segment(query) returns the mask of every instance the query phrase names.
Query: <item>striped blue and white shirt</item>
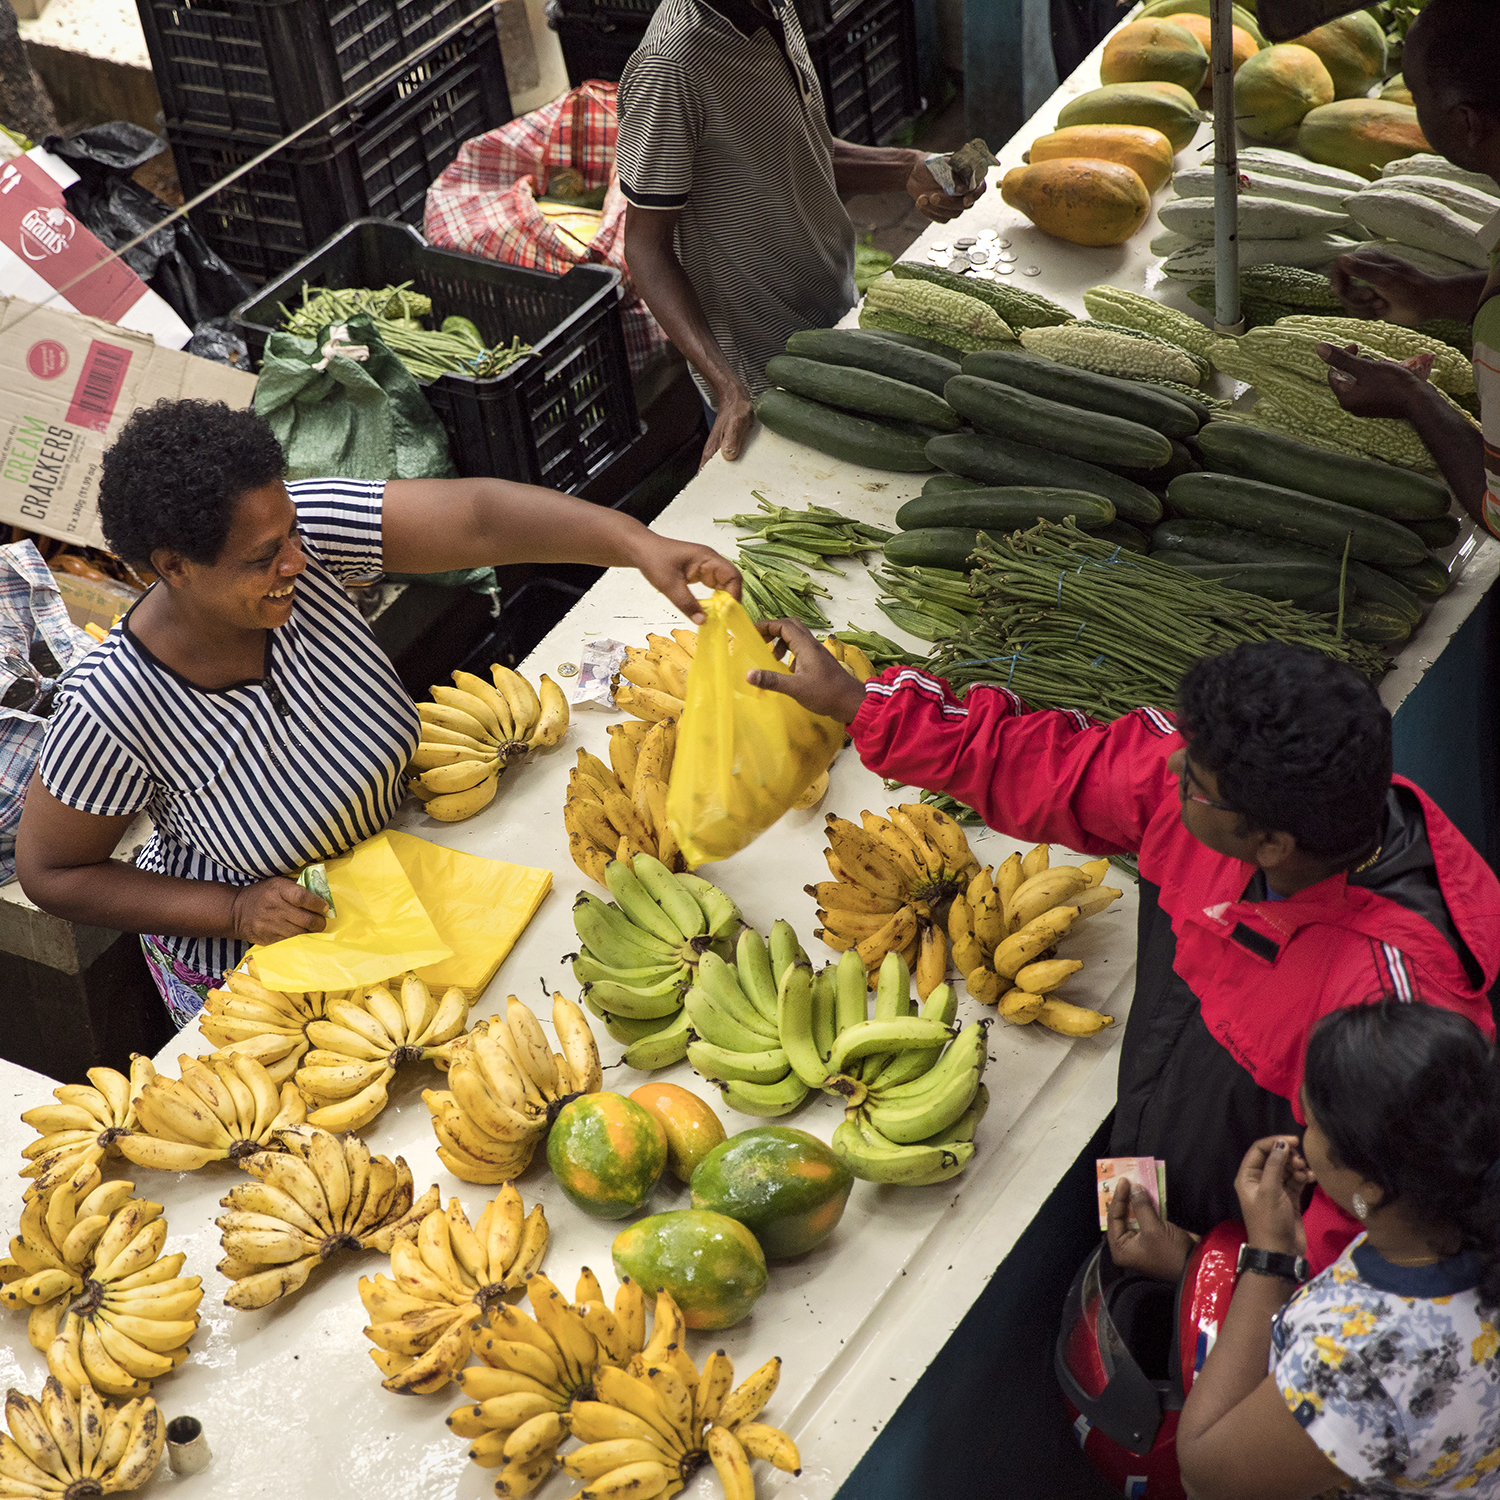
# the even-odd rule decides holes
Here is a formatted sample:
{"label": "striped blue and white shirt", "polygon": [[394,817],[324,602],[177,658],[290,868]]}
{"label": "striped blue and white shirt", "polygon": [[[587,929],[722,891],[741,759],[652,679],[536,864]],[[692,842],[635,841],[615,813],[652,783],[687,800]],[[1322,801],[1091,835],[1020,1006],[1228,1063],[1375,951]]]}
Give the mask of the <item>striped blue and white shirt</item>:
{"label": "striped blue and white shirt", "polygon": [[[43,785],[64,804],[102,817],[148,812],[156,830],[136,863],[142,870],[242,886],[338,855],[385,828],[404,796],[405,767],[419,740],[419,721],[413,703],[344,586],[381,574],[383,482],[325,479],[289,483],[307,562],[288,623],[267,634],[264,676],[215,690],[199,688],[155,658],[121,621],[66,679],[39,763]],[[166,935],[160,941],[176,958],[201,973],[215,976],[240,961],[244,943]]]}

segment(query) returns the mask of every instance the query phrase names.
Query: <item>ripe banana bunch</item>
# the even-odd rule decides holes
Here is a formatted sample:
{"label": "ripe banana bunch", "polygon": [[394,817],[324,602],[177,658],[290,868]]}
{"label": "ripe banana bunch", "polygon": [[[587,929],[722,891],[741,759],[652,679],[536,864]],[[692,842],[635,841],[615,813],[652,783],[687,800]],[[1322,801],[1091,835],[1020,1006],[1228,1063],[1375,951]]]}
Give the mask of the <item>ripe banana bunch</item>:
{"label": "ripe banana bunch", "polygon": [[119,1142],[137,1127],[135,1099],[155,1071],[150,1059],[136,1055],[128,1078],[109,1067],[88,1070],[89,1085],[61,1085],[53,1091],[56,1104],[39,1106],[23,1113],[20,1119],[40,1135],[22,1151],[27,1163],[20,1175],[34,1180],[26,1191],[26,1198],[45,1193],[86,1165],[96,1165],[119,1152]]}
{"label": "ripe banana bunch", "polygon": [[313,1268],[344,1247],[390,1253],[394,1242],[415,1236],[423,1219],[441,1202],[436,1184],[415,1201],[412,1173],[402,1157],[373,1156],[363,1141],[352,1134],[341,1137],[307,1125],[278,1130],[276,1138],[282,1149],[262,1151],[242,1159],[240,1165],[253,1181],[237,1184],[220,1202],[229,1211],[216,1220],[225,1254],[217,1269],[234,1283],[223,1300],[240,1311],[261,1308],[304,1285]]}
{"label": "ripe banana bunch", "polygon": [[690,1022],[682,1005],[702,962],[714,954],[722,961],[733,954],[733,939],[743,922],[738,906],[723,891],[697,875],[672,871],[644,851],[630,860],[610,860],[601,875],[615,901],[609,904],[590,894],[581,894],[573,909],[574,926],[583,947],[572,961],[586,1007],[603,1021],[610,1035],[626,1046],[625,1061],[646,1071],[666,1066],[685,1056]]}
{"label": "ripe banana bunch", "polygon": [[315,1128],[338,1132],[363,1128],[380,1114],[388,1102],[387,1088],[397,1069],[410,1062],[435,1061],[441,1066],[446,1060],[445,1046],[462,1033],[470,1009],[465,991],[451,986],[438,1000],[414,973],[407,972],[395,992],[383,983],[325,999],[323,1018],[307,1022],[306,1035],[313,1048],[302,1057],[294,1081],[311,1110],[306,1121]]}
{"label": "ripe banana bunch", "polygon": [[179,1080],[156,1074],[145,1084],[136,1100],[137,1128],[118,1142],[119,1153],[136,1165],[177,1172],[194,1170],[214,1160],[236,1160],[270,1145],[277,1129],[304,1123],[307,1109],[294,1084],[284,1083],[278,1091],[266,1069],[253,1058],[242,1054],[179,1057]]}
{"label": "ripe banana bunch", "polygon": [[[762,1459],[787,1472],[800,1473],[800,1455],[790,1435],[757,1420],[778,1385],[781,1360],[774,1357],[735,1388],[732,1363],[722,1351],[711,1354],[700,1371],[676,1341],[663,1356],[648,1358],[645,1350],[627,1371],[604,1365],[595,1373],[593,1400],[574,1401],[570,1415],[571,1431],[584,1445],[561,1458],[561,1467],[586,1485],[574,1500],[648,1500],[676,1495],[705,1463],[712,1462],[728,1500],[754,1500],[753,1459]],[[653,1345],[662,1323],[659,1310]]]}
{"label": "ripe banana bunch", "polygon": [[310,1022],[323,1018],[328,998],[340,998],[344,992],[285,993],[266,988],[252,973],[236,970],[225,973],[225,987],[208,991],[200,1022],[201,1035],[218,1049],[214,1057],[244,1053],[262,1064],[277,1087],[292,1079],[302,1058],[312,1045],[306,1032]]}
{"label": "ripe banana bunch", "polygon": [[612,859],[627,861],[636,853],[646,853],[670,869],[681,869],[684,862],[666,815],[666,794],[675,752],[677,729],[675,719],[653,724],[619,724],[610,728],[610,766],[583,749],[578,752],[578,763],[571,775],[563,814],[571,854],[580,869],[600,884],[606,884],[605,870]]}
{"label": "ripe banana bunch", "polygon": [[539,693],[523,676],[497,663],[490,667],[492,683],[464,670],[453,672],[454,686],[433,685],[431,701],[416,705],[422,725],[421,742],[409,765],[416,774],[408,787],[424,803],[427,814],[445,821],[457,821],[477,813],[495,797],[500,772],[536,749],[557,745],[568,727],[569,709],[563,690],[543,673]]}
{"label": "ripe banana bunch", "polygon": [[130,1397],[146,1392],[153,1380],[172,1371],[188,1357],[186,1346],[198,1326],[197,1308],[202,1296],[200,1277],[181,1277],[185,1255],[160,1256],[167,1232],[161,1205],[134,1197],[133,1184],[121,1181],[101,1182],[97,1164],[87,1164],[47,1193],[26,1202],[8,1260],[0,1262],[0,1301],[14,1309],[29,1307],[28,1340],[47,1357],[50,1372],[75,1398],[86,1383],[110,1395]]}
{"label": "ripe banana bunch", "polygon": [[369,1352],[383,1375],[383,1388],[398,1393],[428,1394],[442,1389],[468,1361],[475,1327],[484,1314],[500,1305],[506,1293],[523,1285],[541,1263],[550,1235],[542,1206],[536,1205],[527,1216],[519,1192],[508,1182],[471,1225],[457,1197],[450,1200],[446,1210],[436,1208],[423,1219],[414,1238],[395,1241],[391,1248],[391,1277],[360,1278],[359,1293],[371,1321],[364,1333],[377,1347]]}
{"label": "ripe banana bunch", "polygon": [[688,672],[696,651],[697,633],[687,629],[675,629],[670,637],[648,633],[646,648],[628,647],[614,696],[618,707],[639,719],[651,722],[669,722],[679,718],[683,710]]}
{"label": "ripe banana bunch", "polygon": [[440,1161],[463,1181],[490,1184],[507,1182],[524,1171],[563,1103],[577,1095],[596,1092],[602,1087],[601,1059],[585,1014],[573,1001],[554,993],[552,1019],[562,1052],[553,1054],[534,1012],[514,996],[508,997],[506,1014],[481,1021],[448,1048],[448,1089],[423,1091],[423,1100],[432,1115]]}
{"label": "ripe banana bunch", "polygon": [[[478,1465],[502,1469],[494,1488],[497,1497],[523,1496],[539,1485],[556,1466],[556,1450],[570,1433],[572,1404],[579,1399],[591,1399],[603,1369],[625,1365],[645,1347],[645,1300],[638,1285],[628,1280],[621,1285],[612,1312],[593,1273],[584,1267],[577,1284],[575,1304],[570,1305],[549,1278],[533,1273],[526,1282],[532,1316],[502,1301],[491,1309],[488,1332],[475,1333],[474,1350],[484,1363],[457,1371],[453,1378],[471,1401],[450,1413],[446,1423],[457,1436],[473,1440],[468,1456]],[[684,1333],[681,1314],[665,1292],[670,1309],[681,1338]],[[657,1331],[663,1327],[663,1303],[657,1298]]]}
{"label": "ripe banana bunch", "polygon": [[[779,1002],[796,973],[811,975],[807,959],[789,923],[779,919],[773,926],[769,942],[751,927],[742,928],[730,963],[711,950],[704,954],[682,1011],[689,1027],[686,1054],[695,1071],[720,1087],[727,1105],[741,1113],[769,1118],[785,1114],[799,1106],[814,1086],[795,1069],[780,1033]],[[858,968],[863,1003],[863,967]]]}
{"label": "ripe banana bunch", "polygon": [[1108,859],[1099,859],[1079,865],[1051,865],[1049,845],[1037,845],[1024,856],[1014,853],[996,869],[982,868],[949,906],[948,929],[954,960],[972,998],[998,1006],[999,1015],[1015,1025],[1036,1021],[1067,1036],[1092,1035],[1112,1023],[1112,1017],[1051,998],[1052,992],[1083,965],[1080,961],[1049,958],[1058,941],[1079,921],[1106,909],[1123,892],[1100,884],[1108,869]]}
{"label": "ripe banana bunch", "polygon": [[829,813],[826,821],[829,845],[824,854],[835,880],[804,888],[819,901],[821,927],[815,935],[835,950],[858,952],[872,984],[887,952],[900,952],[917,978],[919,995],[924,999],[947,978],[948,936],[935,915],[966,888],[980,868],[961,827],[938,808],[920,801],[889,808],[887,819],[865,810],[861,815],[863,827]]}
{"label": "ripe banana bunch", "polygon": [[55,1497],[59,1500],[74,1500],[139,1488],[154,1474],[164,1454],[167,1423],[155,1401],[143,1395],[112,1409],[89,1382],[82,1380],[76,1392],[68,1390],[54,1375],[45,1383],[40,1401],[13,1388],[6,1393],[5,1409],[9,1436],[0,1435],[0,1497]]}

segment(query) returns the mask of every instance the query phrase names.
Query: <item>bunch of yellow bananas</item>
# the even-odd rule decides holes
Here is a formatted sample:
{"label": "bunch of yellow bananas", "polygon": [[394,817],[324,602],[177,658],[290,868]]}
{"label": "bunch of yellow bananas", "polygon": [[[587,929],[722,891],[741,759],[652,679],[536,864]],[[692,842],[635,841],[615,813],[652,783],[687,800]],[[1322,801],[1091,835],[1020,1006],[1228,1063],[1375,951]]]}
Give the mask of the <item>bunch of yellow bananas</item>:
{"label": "bunch of yellow bananas", "polygon": [[234,1284],[225,1295],[226,1305],[243,1311],[261,1308],[304,1285],[313,1268],[343,1248],[372,1250],[388,1254],[396,1240],[415,1236],[423,1219],[440,1203],[436,1184],[414,1202],[413,1175],[402,1157],[373,1156],[364,1142],[352,1133],[339,1137],[306,1125],[278,1131],[276,1140],[282,1149],[262,1151],[239,1161],[253,1181],[237,1184],[220,1202],[229,1211],[216,1220],[225,1254],[217,1269]]}
{"label": "bunch of yellow bananas", "polygon": [[493,685],[466,671],[453,672],[454,686],[433,685],[433,701],[417,704],[423,735],[409,766],[415,773],[409,788],[424,803],[427,814],[444,821],[457,821],[477,813],[494,799],[501,770],[535,750],[558,744],[569,725],[569,708],[561,688],[543,673],[538,692],[523,676],[497,663],[490,667]]}
{"label": "bunch of yellow bananas", "polygon": [[279,1094],[266,1069],[251,1057],[237,1053],[229,1056],[179,1057],[179,1080],[157,1074],[147,1082],[136,1099],[137,1128],[119,1139],[119,1152],[136,1165],[176,1172],[194,1170],[214,1160],[235,1160],[272,1144],[275,1130],[304,1123],[307,1108],[293,1083],[282,1084]]}
{"label": "bunch of yellow bananas", "polygon": [[754,1500],[751,1459],[762,1459],[787,1472],[800,1473],[800,1455],[790,1435],[757,1420],[778,1385],[781,1359],[773,1358],[733,1389],[734,1367],[722,1350],[711,1354],[700,1372],[678,1341],[667,1357],[633,1359],[630,1371],[604,1366],[596,1372],[593,1401],[574,1401],[570,1413],[571,1431],[584,1445],[562,1457],[560,1466],[586,1486],[574,1500],[619,1500],[626,1496],[654,1500],[677,1495],[704,1464],[712,1462],[728,1500]]}
{"label": "bunch of yellow bananas", "polygon": [[391,1247],[391,1277],[360,1278],[359,1293],[373,1324],[363,1331],[377,1347],[369,1352],[383,1375],[384,1389],[404,1393],[428,1394],[442,1389],[468,1361],[475,1326],[485,1313],[500,1307],[507,1292],[525,1284],[544,1258],[550,1233],[540,1204],[526,1214],[520,1193],[507,1182],[472,1226],[457,1197],[450,1200],[446,1210],[435,1209],[423,1219],[414,1238],[397,1240]]}
{"label": "bunch of yellow bananas", "polygon": [[643,851],[629,860],[610,860],[602,877],[615,901],[609,904],[586,892],[574,903],[573,920],[582,948],[573,961],[573,973],[583,986],[583,1001],[626,1048],[625,1062],[644,1071],[666,1066],[686,1055],[690,1025],[683,1000],[703,962],[713,955],[727,962],[734,957],[733,938],[742,925],[741,911],[729,896],[701,876],[671,870]]}
{"label": "bunch of yellow bananas", "polygon": [[673,630],[670,637],[648,633],[646,648],[626,647],[626,660],[619,673],[621,680],[615,690],[615,704],[638,719],[654,722],[676,721],[681,715],[685,701],[687,676],[697,647],[697,632],[683,628]]}
{"label": "bunch of yellow bananas", "polygon": [[[452,1411],[446,1423],[457,1436],[472,1440],[469,1457],[480,1466],[502,1468],[494,1489],[498,1497],[527,1495],[554,1469],[557,1449],[571,1431],[570,1408],[576,1399],[591,1399],[603,1368],[621,1365],[640,1352],[645,1340],[645,1301],[638,1285],[627,1280],[620,1288],[612,1313],[592,1272],[584,1268],[577,1283],[575,1304],[569,1305],[557,1287],[545,1276],[533,1273],[525,1284],[533,1315],[501,1302],[492,1307],[489,1331],[476,1335],[474,1350],[484,1363],[457,1371],[453,1378],[472,1402]],[[667,1293],[668,1300],[680,1337],[684,1331],[681,1316]],[[658,1298],[658,1328],[662,1327],[662,1302]]]}
{"label": "bunch of yellow bananas", "polygon": [[597,1092],[603,1084],[598,1049],[585,1015],[576,1003],[555,992],[552,1019],[562,1052],[553,1054],[534,1012],[514,996],[508,998],[505,1018],[494,1016],[478,1023],[448,1048],[448,1089],[423,1091],[423,1100],[432,1115],[439,1159],[461,1181],[502,1184],[525,1170],[561,1105],[576,1095]]}
{"label": "bunch of yellow bananas", "polygon": [[887,819],[865,810],[861,815],[863,827],[830,814],[827,818],[828,849],[824,853],[835,880],[804,888],[818,900],[822,928],[814,934],[836,951],[856,950],[866,969],[872,989],[886,952],[900,952],[915,976],[919,995],[924,1000],[948,975],[948,941],[940,920],[942,908],[966,888],[980,868],[961,827],[935,806],[918,802],[889,808]]}
{"label": "bunch of yellow bananas", "polygon": [[584,749],[578,751],[578,764],[571,773],[564,814],[570,852],[578,868],[603,885],[608,862],[642,853],[658,858],[668,869],[681,870],[685,864],[666,816],[666,794],[675,752],[677,722],[669,720],[652,725],[630,724],[610,727],[610,767]]}
{"label": "bunch of yellow bananas", "polygon": [[61,1085],[53,1091],[56,1104],[38,1106],[21,1114],[21,1121],[40,1133],[22,1152],[27,1162],[20,1175],[32,1179],[25,1196],[46,1192],[85,1165],[95,1165],[119,1153],[119,1140],[136,1127],[135,1099],[155,1071],[150,1059],[134,1056],[129,1078],[112,1069],[100,1067],[88,1070],[89,1085]]}
{"label": "bunch of yellow bananas", "polygon": [[1015,1025],[1036,1021],[1066,1036],[1090,1036],[1112,1023],[1112,1017],[1056,999],[1052,992],[1083,966],[1080,961],[1049,958],[1048,954],[1076,922],[1106,909],[1123,892],[1100,884],[1110,865],[1105,858],[1078,865],[1051,865],[1049,845],[1037,845],[1024,856],[1014,853],[996,869],[981,869],[949,907],[948,924],[955,962],[973,999],[998,1006],[1000,1016]]}
{"label": "bunch of yellow bananas", "polygon": [[[225,973],[223,988],[209,989],[200,1019],[200,1030],[205,1039],[218,1049],[215,1058],[246,1054],[262,1064],[277,1087],[292,1079],[303,1057],[313,1045],[306,1032],[310,1022],[324,1018],[327,993],[320,991],[298,993],[274,991],[261,984],[252,972],[237,970]],[[347,992],[332,992],[339,999]]]}
{"label": "bunch of yellow bananas", "polygon": [[311,1110],[306,1121],[316,1128],[335,1131],[361,1129],[379,1115],[388,1102],[387,1088],[397,1069],[408,1062],[436,1061],[441,1067],[446,1061],[445,1045],[461,1035],[470,1009],[465,991],[450,986],[438,1000],[418,976],[409,971],[401,978],[397,997],[385,983],[357,989],[346,996],[325,996],[322,1018],[307,1022],[306,1035],[313,1048],[302,1057],[294,1081]]}
{"label": "bunch of yellow bananas", "polygon": [[9,1436],[0,1436],[0,1497],[53,1497],[68,1500],[138,1489],[154,1474],[164,1453],[167,1425],[154,1399],[140,1396],[112,1409],[89,1382],[81,1381],[77,1392],[69,1392],[56,1377],[48,1377],[40,1401],[13,1388],[7,1392],[5,1406]]}
{"label": "bunch of yellow bananas", "polygon": [[154,1380],[176,1368],[187,1356],[186,1344],[197,1329],[201,1278],[180,1276],[185,1255],[160,1256],[168,1232],[161,1205],[134,1197],[133,1183],[121,1181],[102,1182],[97,1164],[85,1164],[70,1178],[26,1202],[8,1260],[0,1261],[0,1301],[14,1310],[29,1306],[28,1340],[47,1357],[50,1373],[76,1398],[86,1383],[108,1394],[128,1397],[143,1394]]}

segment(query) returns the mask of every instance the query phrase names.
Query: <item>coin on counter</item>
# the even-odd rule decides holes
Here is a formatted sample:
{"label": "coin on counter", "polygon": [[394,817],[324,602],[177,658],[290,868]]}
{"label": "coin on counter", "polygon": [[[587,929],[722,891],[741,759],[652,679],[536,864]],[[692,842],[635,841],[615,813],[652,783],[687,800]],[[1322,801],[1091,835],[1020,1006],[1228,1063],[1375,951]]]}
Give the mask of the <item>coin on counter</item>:
{"label": "coin on counter", "polygon": [[951,274],[960,275],[967,273],[971,268],[966,257],[959,254],[947,262],[946,268]]}
{"label": "coin on counter", "polygon": [[986,248],[979,245],[966,251],[968,261],[975,266],[984,266],[988,264],[990,257],[990,251]]}
{"label": "coin on counter", "polygon": [[1041,270],[1040,266],[1030,265],[1022,268],[1022,274],[1029,276],[1036,276],[1040,274]]}
{"label": "coin on counter", "polygon": [[1011,245],[1011,240],[997,236],[997,244],[999,249],[1008,249]]}
{"label": "coin on counter", "polygon": [[981,242],[992,241],[997,239],[998,235],[997,231],[988,228],[977,231],[976,235],[976,239]]}
{"label": "coin on counter", "polygon": [[1009,264],[1015,262],[1017,258],[1016,253],[1012,250],[1007,249],[999,251],[998,258],[1001,262]]}
{"label": "coin on counter", "polygon": [[938,251],[947,252],[953,247],[947,242],[934,242],[927,248],[934,252]]}
{"label": "coin on counter", "polygon": [[942,251],[927,251],[926,258],[931,265],[938,267],[946,267],[950,258],[948,252]]}
{"label": "coin on counter", "polygon": [[972,247],[976,242],[976,238],[973,236],[958,237],[954,242],[955,249],[966,250]]}
{"label": "coin on counter", "polygon": [[970,274],[976,279],[987,281],[994,281],[998,279],[995,272],[988,268],[977,268]]}
{"label": "coin on counter", "polygon": [[1015,269],[1014,265],[1001,263],[997,265],[993,268],[995,273],[1002,276],[1013,274]]}

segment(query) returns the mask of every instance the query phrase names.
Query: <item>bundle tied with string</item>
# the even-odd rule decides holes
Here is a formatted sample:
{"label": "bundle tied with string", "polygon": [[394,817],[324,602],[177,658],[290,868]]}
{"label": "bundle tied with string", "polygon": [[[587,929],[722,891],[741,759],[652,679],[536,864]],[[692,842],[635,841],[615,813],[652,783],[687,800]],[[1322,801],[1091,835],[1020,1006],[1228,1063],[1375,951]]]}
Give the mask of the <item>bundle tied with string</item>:
{"label": "bundle tied with string", "polygon": [[1007,688],[1032,708],[1069,708],[1106,721],[1143,706],[1167,706],[1174,702],[1181,677],[1193,662],[1248,641],[1275,639],[1315,648],[1374,677],[1385,668],[1381,653],[1342,634],[1337,615],[1314,614],[1186,574],[1173,566],[1089,536],[1069,520],[998,538],[980,534],[969,588],[979,606],[963,639],[942,644],[932,665],[960,690],[979,683]]}

